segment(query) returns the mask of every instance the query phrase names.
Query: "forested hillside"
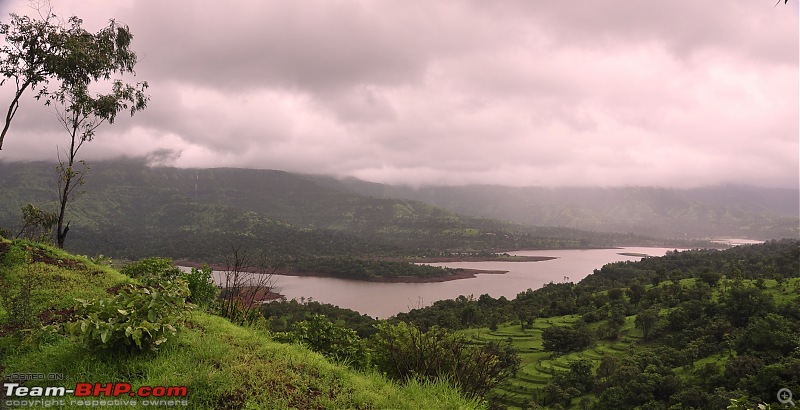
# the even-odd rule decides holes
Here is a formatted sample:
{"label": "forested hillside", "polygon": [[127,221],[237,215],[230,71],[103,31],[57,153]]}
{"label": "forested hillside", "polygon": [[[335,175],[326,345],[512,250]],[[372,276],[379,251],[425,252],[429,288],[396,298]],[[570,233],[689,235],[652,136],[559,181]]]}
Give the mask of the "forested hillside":
{"label": "forested hillside", "polygon": [[431,186],[416,188],[369,183],[353,179],[338,180],[319,176],[320,183],[358,193],[377,197],[418,200],[463,214],[507,220],[528,225],[560,226],[581,229],[614,232],[632,232],[637,234],[660,237],[727,238],[773,239],[800,236],[800,194],[799,190],[733,186],[720,186],[690,189],[639,187],[602,188],[598,187],[511,187],[482,185],[460,186]]}
{"label": "forested hillside", "polygon": [[[316,256],[369,255],[385,256],[438,254],[442,252],[475,252],[519,249],[574,248],[664,243],[653,239],[631,235],[598,233],[567,228],[529,227],[498,220],[465,216],[416,201],[373,198],[327,188],[307,177],[279,171],[235,169],[183,169],[145,166],[142,161],[120,160],[113,162],[96,162],[92,166],[81,189],[86,192],[75,200],[68,211],[71,227],[66,248],[84,254],[103,254],[132,259],[156,255],[185,259],[217,259],[233,245],[281,256],[312,255]],[[15,234],[22,221],[20,208],[28,203],[51,211],[55,194],[54,165],[46,163],[0,163],[0,225]],[[671,242],[676,246],[692,246],[690,242]]]}
{"label": "forested hillside", "polygon": [[578,283],[549,284],[540,289],[521,292],[514,300],[484,296],[435,302],[432,306],[397,315],[394,320],[412,323],[425,329],[436,326],[462,330],[480,344],[510,339],[522,356],[522,366],[514,381],[494,391],[495,397],[506,404],[526,408],[591,408],[606,409],[661,408],[706,409],[727,407],[733,398],[753,408],[759,402],[774,402],[778,389],[800,390],[800,240],[780,240],[757,245],[738,246],[724,251],[710,250],[672,252],[663,257],[607,264]]}

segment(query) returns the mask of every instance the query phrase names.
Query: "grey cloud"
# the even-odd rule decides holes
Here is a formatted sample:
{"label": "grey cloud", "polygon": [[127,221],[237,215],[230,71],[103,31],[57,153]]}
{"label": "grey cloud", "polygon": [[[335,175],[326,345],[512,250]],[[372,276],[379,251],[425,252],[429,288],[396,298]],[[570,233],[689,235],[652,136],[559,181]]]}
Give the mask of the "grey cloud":
{"label": "grey cloud", "polygon": [[[798,57],[797,38],[779,38],[775,33],[794,29],[797,25],[797,3],[776,8],[773,1],[734,1],[723,4],[688,0],[678,0],[662,2],[641,2],[634,0],[616,0],[600,2],[530,2],[520,1],[493,2],[491,9],[506,19],[522,19],[535,22],[535,26],[544,26],[559,45],[580,45],[593,48],[597,47],[612,48],[622,44],[653,43],[663,44],[675,54],[686,58],[703,49],[716,48],[757,58],[791,64],[795,64]],[[475,7],[487,7],[481,2],[475,2]]]}
{"label": "grey cloud", "polygon": [[136,40],[146,47],[145,59],[152,73],[162,78],[203,83],[234,90],[268,87],[283,87],[293,89],[324,89],[365,83],[396,84],[414,80],[425,67],[426,49],[414,47],[414,39],[424,27],[404,21],[396,22],[363,5],[322,2],[305,3],[293,2],[257,2],[239,3],[221,16],[217,7],[201,7],[190,1],[155,2],[131,11],[131,26],[149,27],[136,33]]}
{"label": "grey cloud", "polygon": [[[456,1],[452,2],[334,2],[244,1],[235,3],[174,1],[95,2],[66,0],[58,3],[61,13],[81,15],[88,25],[102,25],[110,16],[130,25],[140,60],[137,79],[150,81],[151,101],[147,110],[103,130],[103,135],[87,146],[86,155],[95,158],[124,154],[171,161],[178,166],[243,166],[356,176],[380,181],[408,183],[484,183],[566,185],[666,185],[689,186],[729,182],[798,186],[798,71],[797,4],[776,7],[769,1],[738,0],[721,4],[683,0],[649,3],[626,0],[599,2]],[[52,158],[55,136],[46,110],[27,110],[14,127],[29,140],[14,142],[0,153],[6,158]]]}

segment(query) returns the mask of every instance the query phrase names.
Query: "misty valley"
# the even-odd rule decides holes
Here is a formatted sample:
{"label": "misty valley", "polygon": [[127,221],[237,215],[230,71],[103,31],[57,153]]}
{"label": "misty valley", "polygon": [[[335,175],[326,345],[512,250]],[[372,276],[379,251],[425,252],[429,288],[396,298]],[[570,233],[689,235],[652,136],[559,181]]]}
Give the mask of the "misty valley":
{"label": "misty valley", "polygon": [[[4,372],[62,372],[84,356],[120,352],[128,356],[113,367],[142,366],[155,375],[167,370],[155,361],[163,356],[180,368],[199,349],[219,349],[226,380],[238,380],[234,365],[245,353],[214,337],[203,343],[194,340],[196,332],[235,336],[253,346],[294,346],[288,362],[307,348],[358,377],[380,370],[390,382],[415,383],[449,378],[450,402],[478,408],[717,408],[770,402],[780,388],[800,390],[800,242],[798,238],[797,191],[741,187],[716,187],[692,190],[623,188],[585,192],[473,186],[414,189],[278,171],[152,167],[135,160],[94,163],[85,195],[74,200],[65,251],[50,247],[47,229],[35,216],[47,214],[53,164],[0,162],[1,279],[0,336]],[[193,398],[199,407],[215,407],[226,393],[212,389]],[[304,407],[305,399],[273,391],[260,399]],[[210,380],[201,373],[184,379],[191,392]],[[44,350],[28,349],[28,329],[38,329],[35,340]],[[428,403],[408,390],[400,391],[407,402]],[[83,368],[79,377],[96,380],[95,369]],[[288,364],[280,364],[280,373],[301,375]]]}
{"label": "misty valley", "polygon": [[0,0],[0,105],[5,113],[0,133],[0,409],[88,408],[458,410],[786,410],[800,400],[800,104],[798,100],[798,0],[699,2],[352,1],[291,2]]}

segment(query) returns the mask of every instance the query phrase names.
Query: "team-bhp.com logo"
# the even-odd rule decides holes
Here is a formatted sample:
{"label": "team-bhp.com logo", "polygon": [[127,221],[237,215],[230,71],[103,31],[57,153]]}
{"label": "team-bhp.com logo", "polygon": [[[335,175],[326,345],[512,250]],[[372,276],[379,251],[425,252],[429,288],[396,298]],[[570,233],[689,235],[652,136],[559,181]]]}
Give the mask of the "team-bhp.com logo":
{"label": "team-bhp.com logo", "polygon": [[51,406],[74,406],[97,407],[120,406],[187,406],[188,390],[186,386],[143,386],[133,389],[130,383],[78,383],[73,390],[62,386],[38,387],[27,387],[14,382],[5,382],[2,389],[3,393],[3,403],[6,407]]}

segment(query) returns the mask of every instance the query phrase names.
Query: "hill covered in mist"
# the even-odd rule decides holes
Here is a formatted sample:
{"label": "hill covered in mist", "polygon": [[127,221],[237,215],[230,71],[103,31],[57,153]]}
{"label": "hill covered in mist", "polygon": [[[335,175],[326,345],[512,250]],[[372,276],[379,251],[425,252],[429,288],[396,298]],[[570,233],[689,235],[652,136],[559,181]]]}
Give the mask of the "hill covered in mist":
{"label": "hill covered in mist", "polygon": [[[67,219],[72,221],[66,248],[75,252],[135,259],[157,255],[180,259],[216,259],[233,245],[281,256],[413,256],[457,252],[505,251],[519,249],[580,248],[654,244],[681,247],[690,243],[661,241],[634,235],[583,231],[570,228],[530,226],[489,218],[469,216],[414,200],[379,198],[355,193],[341,186],[336,187],[312,177],[279,171],[223,168],[211,169],[184,169],[165,167],[148,167],[138,160],[93,162],[82,195],[69,205]],[[28,202],[52,212],[56,196],[54,164],[38,162],[24,163],[0,163],[0,226],[13,231],[21,224],[21,207]]]}
{"label": "hill covered in mist", "polygon": [[800,233],[800,190],[727,185],[688,189],[643,187],[512,187],[493,185],[444,186],[429,186],[417,188],[372,183],[350,178],[342,180],[318,176],[317,181],[329,187],[381,198],[417,200],[462,214],[482,217],[503,219],[526,225],[556,226],[607,232],[629,232],[640,235],[675,238],[743,238],[763,240],[786,237],[797,238]]}

